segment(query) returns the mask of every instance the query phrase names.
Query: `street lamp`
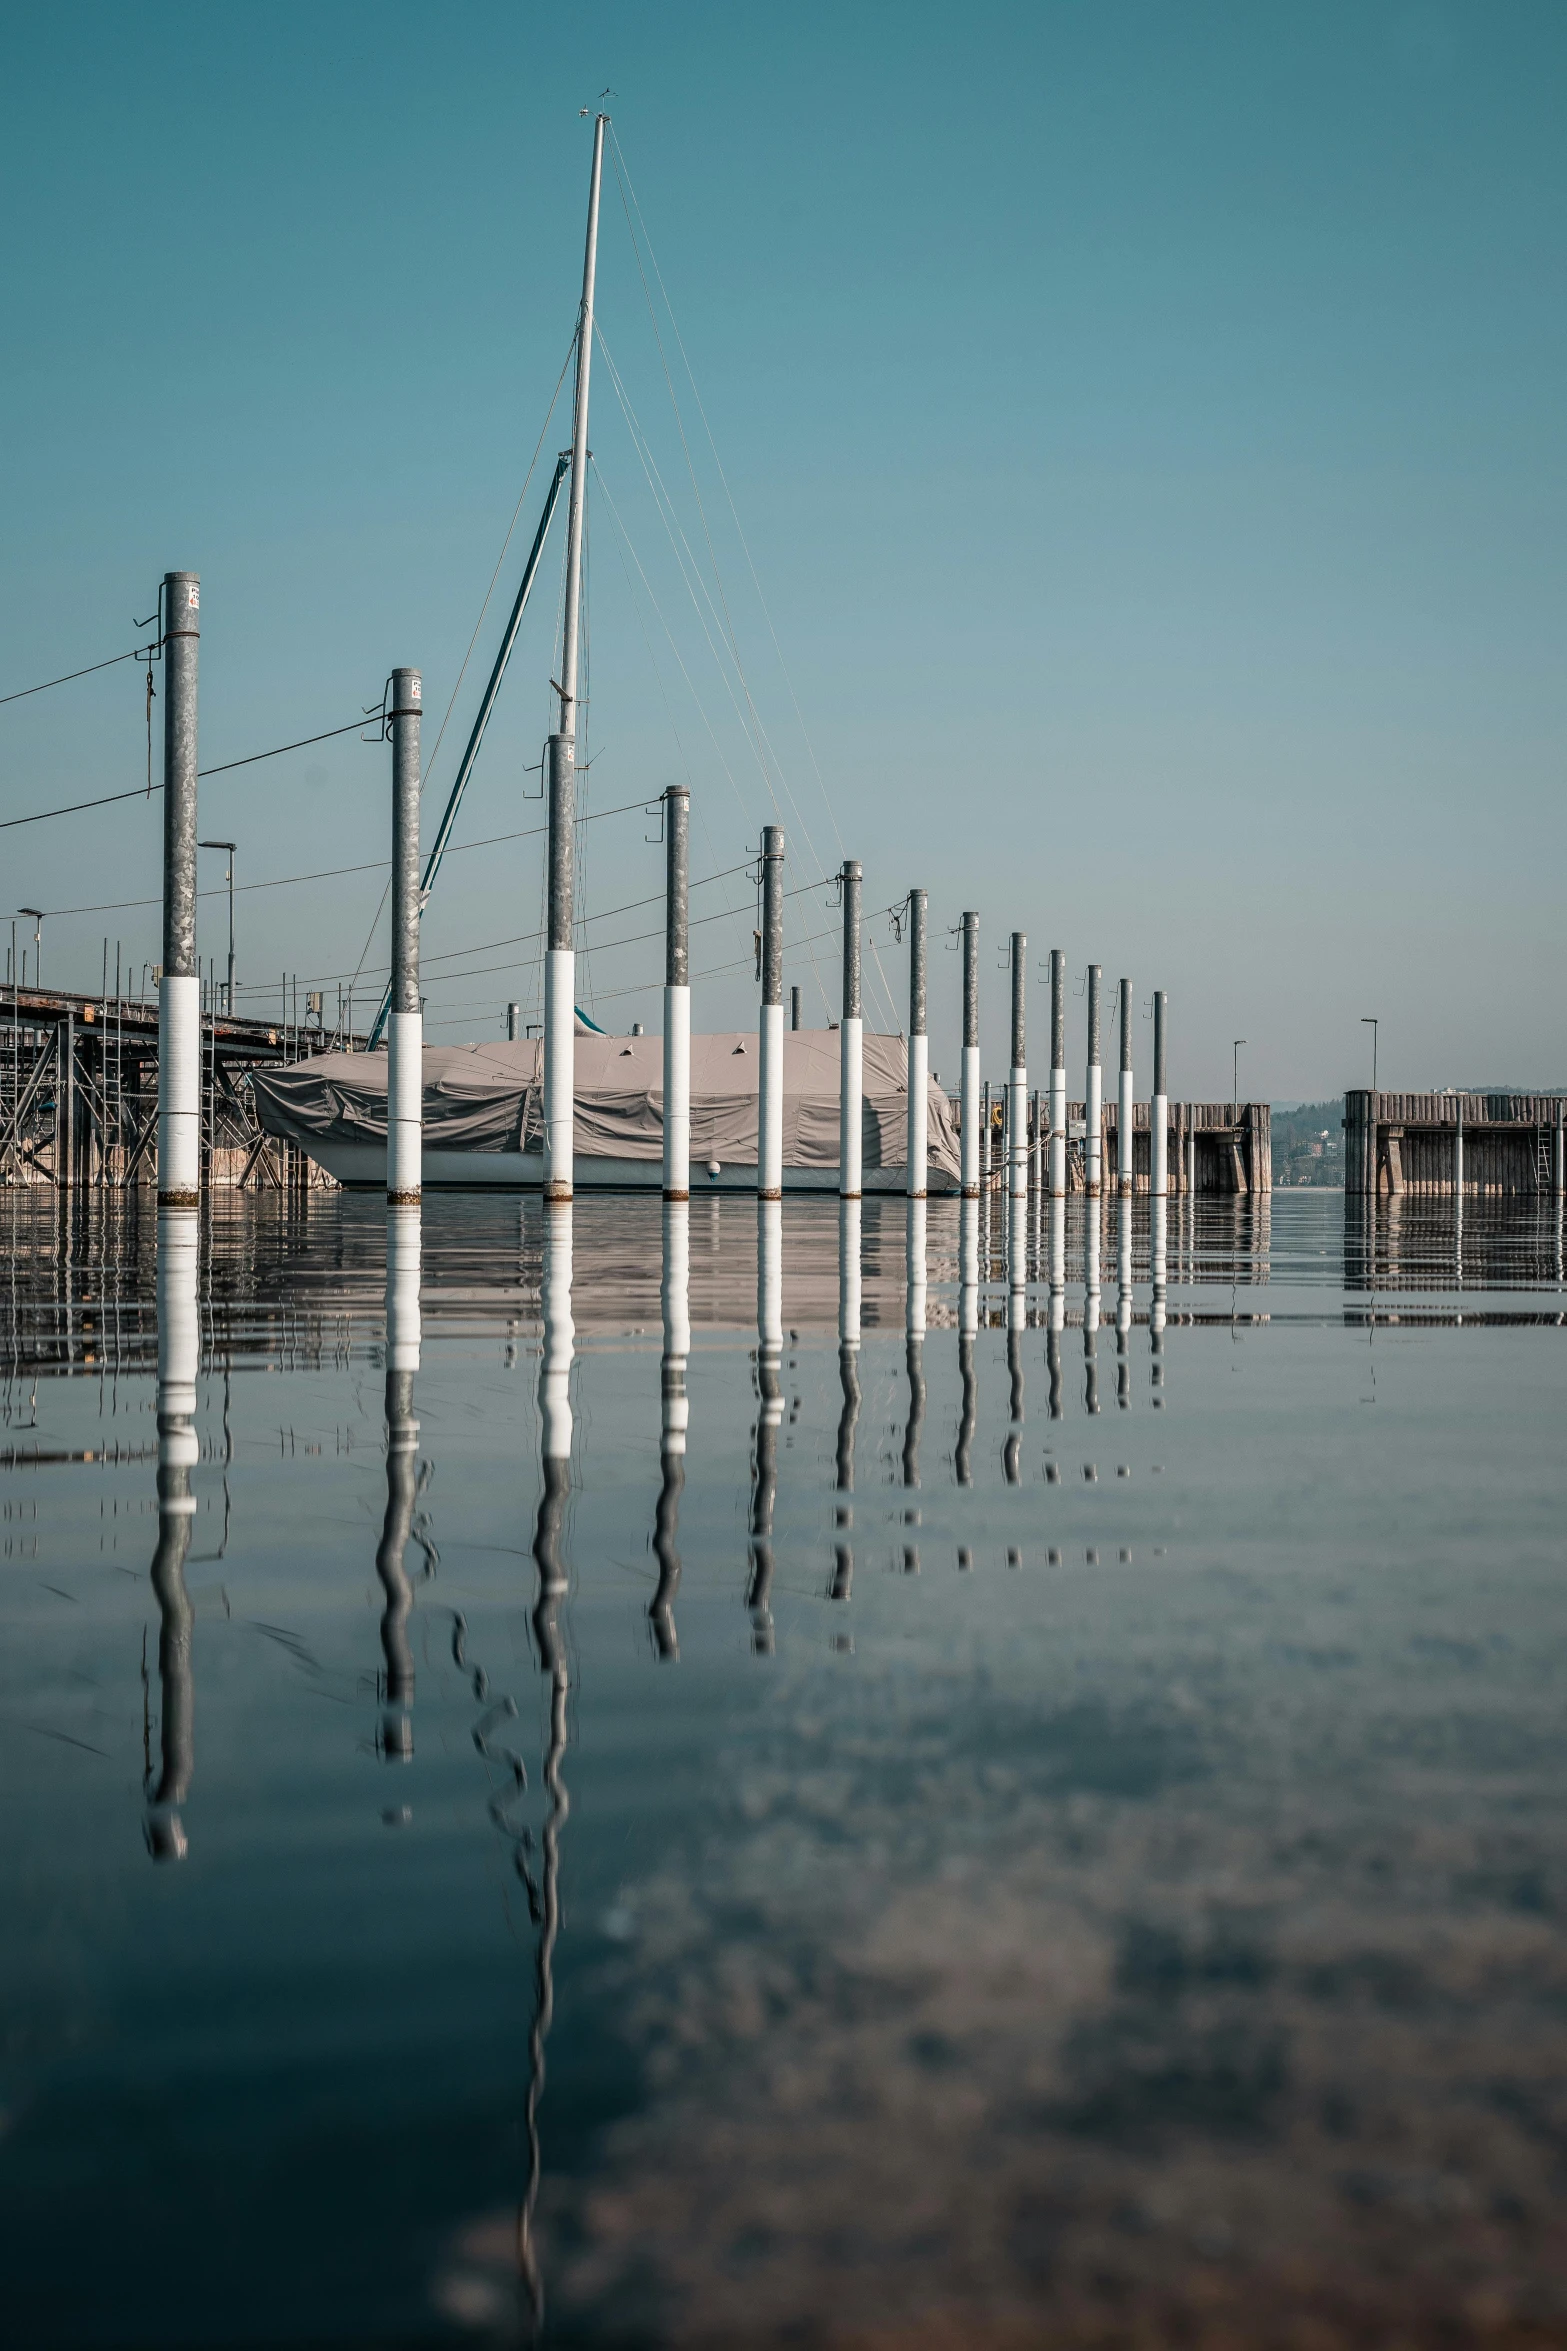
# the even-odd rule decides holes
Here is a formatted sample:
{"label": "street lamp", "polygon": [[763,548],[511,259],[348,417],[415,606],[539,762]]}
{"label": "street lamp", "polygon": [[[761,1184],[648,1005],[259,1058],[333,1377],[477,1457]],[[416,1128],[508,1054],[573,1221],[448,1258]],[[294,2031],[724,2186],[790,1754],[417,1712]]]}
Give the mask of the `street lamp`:
{"label": "street lamp", "polygon": [[17,913],[35,919],[35,987],[41,990],[41,927],[44,916],[43,911],[30,907],[20,907]]}
{"label": "street lamp", "polygon": [[227,983],[225,1009],[231,1020],[235,1014],[234,876],[234,858],[238,844],[231,841],[206,840],[198,842],[198,847],[222,850],[228,853],[229,863],[227,870],[229,933]]}
{"label": "street lamp", "polygon": [[1249,1042],[1244,1038],[1233,1040],[1232,1063],[1232,1109],[1235,1115],[1232,1119],[1232,1125],[1238,1118],[1238,1054],[1241,1047]]}
{"label": "street lamp", "polygon": [[1362,1016],[1361,1025],[1370,1025],[1373,1029],[1373,1095],[1377,1090],[1377,1068],[1378,1024],[1379,1016]]}

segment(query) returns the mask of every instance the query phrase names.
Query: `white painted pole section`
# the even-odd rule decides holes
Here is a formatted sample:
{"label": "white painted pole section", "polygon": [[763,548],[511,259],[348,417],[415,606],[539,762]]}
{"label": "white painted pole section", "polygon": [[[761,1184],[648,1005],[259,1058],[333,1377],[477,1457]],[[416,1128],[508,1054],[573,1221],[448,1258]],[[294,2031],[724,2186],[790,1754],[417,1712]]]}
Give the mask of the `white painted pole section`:
{"label": "white painted pole section", "polygon": [[1150,1215],[1150,1239],[1152,1294],[1150,1309],[1150,1331],[1157,1334],[1165,1328],[1167,1283],[1167,1202],[1163,1193],[1155,1196]]}
{"label": "white painted pole section", "polygon": [[689,1201],[679,1200],[664,1203],[661,1301],[664,1345],[662,1391],[662,1439],[665,1452],[678,1455],[685,1454],[689,1417],[689,1401],[685,1387],[685,1371],[690,1352],[689,1290]]}
{"label": "white painted pole section", "polygon": [[[156,1296],[158,1319],[157,1376],[157,1409],[160,1437],[160,1466],[194,1467],[199,1455],[198,1441],[190,1423],[196,1407],[196,1386],[200,1349],[197,1302],[198,1218],[194,1209],[160,1210],[157,1220]],[[195,1501],[187,1495],[171,1505],[181,1511],[195,1511]],[[170,1420],[182,1424],[175,1432],[164,1426]],[[172,1438],[173,1450],[165,1452]]]}
{"label": "white painted pole section", "polygon": [[571,1302],[573,1263],[573,1211],[570,1203],[548,1203],[545,1216],[541,1286],[542,1340],[539,1391],[542,1455],[547,1462],[564,1463],[571,1453],[573,1426],[569,1387],[574,1351],[574,1327]]}
{"label": "white painted pole section", "polygon": [[858,1350],[861,1343],[862,1292],[861,1246],[862,1242],[862,1202],[858,1199],[845,1197],[840,1202],[839,1241],[839,1346]]}
{"label": "white painted pole section", "polygon": [[405,1207],[419,1200],[422,1186],[422,1012],[392,1012],[388,1019],[388,1143],[387,1190],[389,1202]]}
{"label": "white painted pole section", "polygon": [[571,1201],[574,1171],[574,949],[552,948],[545,957],[544,1082],[543,1120],[546,1196],[557,1203]]}
{"label": "white painted pole section", "polygon": [[1150,1192],[1161,1200],[1168,1195],[1168,1102],[1166,1088],[1166,1038],[1167,994],[1160,989],[1154,996],[1154,1080],[1150,1108]]}
{"label": "white painted pole section", "polygon": [[200,1166],[200,981],[196,975],[171,975],[166,972],[160,983],[158,1157],[158,1191],[160,1200],[194,1203],[199,1196]]}
{"label": "white painted pole section", "polygon": [[906,1338],[921,1341],[926,1334],[928,1274],[927,1255],[927,1202],[923,1197],[909,1196],[906,1209]]}
{"label": "white painted pole section", "polygon": [[960,1205],[959,1304],[958,1320],[960,1336],[973,1337],[978,1327],[979,1269],[979,1197],[965,1193]]}
{"label": "white painted pole section", "polygon": [[689,1199],[690,1107],[690,990],[688,986],[664,988],[664,1152],[663,1185],[665,1198],[672,1201]]}
{"label": "white painted pole section", "polygon": [[1065,953],[1057,948],[1051,955],[1052,1052],[1049,1099],[1050,1140],[1049,1149],[1050,1190],[1053,1197],[1065,1198],[1067,1160],[1065,1038]]}

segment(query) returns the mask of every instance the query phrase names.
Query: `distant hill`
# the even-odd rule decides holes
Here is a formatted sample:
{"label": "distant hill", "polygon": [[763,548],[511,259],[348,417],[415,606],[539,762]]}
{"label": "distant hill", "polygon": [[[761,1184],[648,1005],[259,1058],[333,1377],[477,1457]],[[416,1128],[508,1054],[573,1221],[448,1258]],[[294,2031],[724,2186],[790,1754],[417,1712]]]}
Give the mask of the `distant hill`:
{"label": "distant hill", "polygon": [[1344,1100],[1342,1095],[1325,1101],[1291,1107],[1271,1106],[1271,1125],[1274,1187],[1279,1188],[1317,1187],[1342,1188],[1344,1164],[1343,1135]]}

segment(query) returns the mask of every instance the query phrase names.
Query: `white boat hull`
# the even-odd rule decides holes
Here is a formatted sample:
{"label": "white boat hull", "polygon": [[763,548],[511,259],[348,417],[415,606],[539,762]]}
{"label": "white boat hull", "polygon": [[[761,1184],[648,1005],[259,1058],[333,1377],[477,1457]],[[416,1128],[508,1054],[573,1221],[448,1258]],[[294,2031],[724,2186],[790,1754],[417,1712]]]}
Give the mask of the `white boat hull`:
{"label": "white boat hull", "polygon": [[[433,1148],[425,1142],[423,1158],[423,1190],[461,1190],[540,1191],[543,1186],[543,1158],[540,1152],[479,1152]],[[384,1191],[387,1180],[385,1144],[324,1138],[309,1145],[310,1156],[347,1189]],[[662,1191],[662,1166],[659,1160],[592,1158],[576,1155],[573,1187],[578,1191]],[[721,1166],[715,1176],[701,1163],[693,1162],[690,1180],[691,1197],[705,1192],[754,1194],[757,1186],[757,1166],[738,1162]],[[833,1167],[806,1169],[784,1167],[783,1188],[786,1193],[837,1196],[839,1171]],[[862,1187],[866,1193],[902,1194],[906,1184],[902,1166],[863,1170]],[[932,1191],[945,1187],[933,1180]]]}

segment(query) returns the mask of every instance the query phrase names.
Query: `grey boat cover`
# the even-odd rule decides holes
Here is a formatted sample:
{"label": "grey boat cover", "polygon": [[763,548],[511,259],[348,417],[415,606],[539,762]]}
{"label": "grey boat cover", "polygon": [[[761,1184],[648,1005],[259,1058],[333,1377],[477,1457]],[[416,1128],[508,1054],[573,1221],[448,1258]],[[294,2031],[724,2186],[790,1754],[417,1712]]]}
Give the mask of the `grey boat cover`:
{"label": "grey boat cover", "polygon": [[[542,1150],[542,1043],[534,1039],[423,1049],[423,1137],[430,1148],[492,1153]],[[260,1122],[267,1134],[310,1148],[326,1139],[384,1144],[387,1120],[388,1055],[335,1053],[252,1072]],[[618,1037],[578,1033],[575,1038],[575,1149],[583,1157],[658,1161],[662,1153],[662,1040],[657,1036]],[[691,1155],[693,1164],[755,1164],[758,1152],[758,1037],[741,1031],[691,1038]],[[801,1030],[783,1036],[783,1156],[785,1168],[835,1169],[839,1155],[840,1032]],[[863,1156],[867,1169],[903,1165],[906,1155],[907,1046],[903,1037],[864,1034]],[[928,1153],[931,1178],[961,1181],[958,1135],[949,1099],[933,1082],[928,1087]]]}

